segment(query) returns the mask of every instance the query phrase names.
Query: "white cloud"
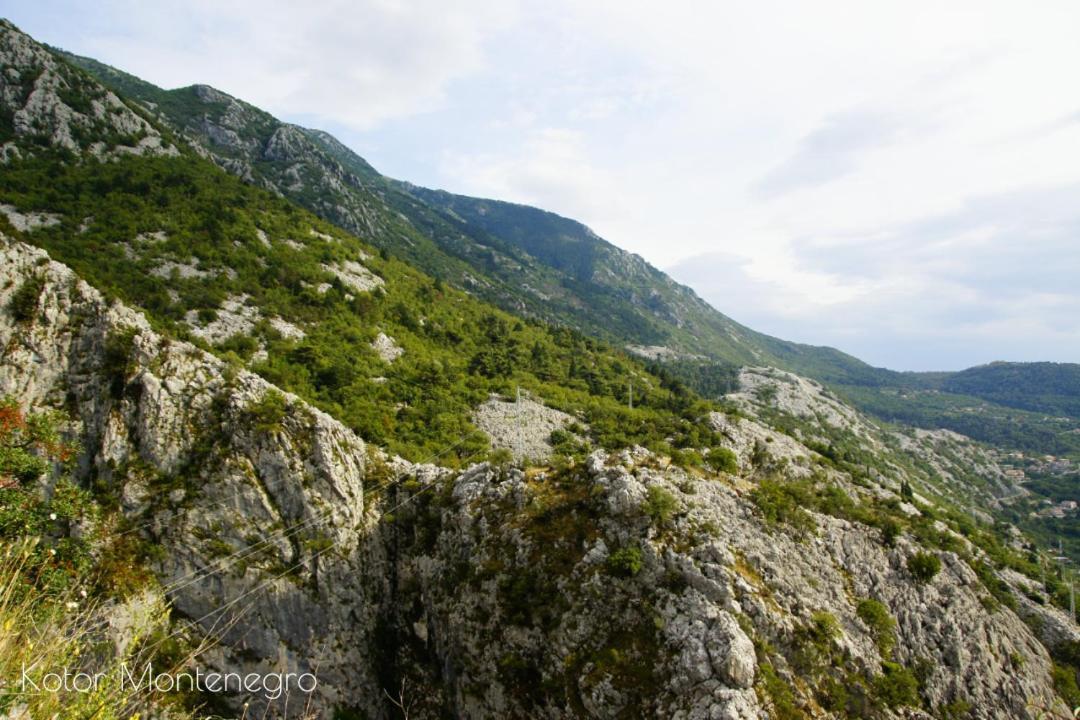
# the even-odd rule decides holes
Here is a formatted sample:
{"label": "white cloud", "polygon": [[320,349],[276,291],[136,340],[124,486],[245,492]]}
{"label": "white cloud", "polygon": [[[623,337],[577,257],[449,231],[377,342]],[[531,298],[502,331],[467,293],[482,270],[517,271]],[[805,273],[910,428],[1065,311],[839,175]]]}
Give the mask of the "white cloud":
{"label": "white cloud", "polygon": [[108,25],[98,25],[78,49],[168,88],[205,82],[278,114],[302,115],[362,130],[399,117],[438,109],[451,81],[484,69],[484,42],[515,18],[515,2],[486,3],[481,0],[409,0],[326,0],[306,3],[198,0],[178,4],[111,1],[94,6],[94,12],[109,19]]}
{"label": "white cloud", "polygon": [[590,161],[581,133],[555,128],[543,128],[529,134],[523,153],[513,158],[491,153],[464,154],[449,152],[445,154],[439,171],[446,177],[455,179],[454,187],[461,192],[558,210],[571,217],[601,217],[606,213],[617,214],[621,207],[616,199],[608,197],[605,188],[614,185],[614,179]]}

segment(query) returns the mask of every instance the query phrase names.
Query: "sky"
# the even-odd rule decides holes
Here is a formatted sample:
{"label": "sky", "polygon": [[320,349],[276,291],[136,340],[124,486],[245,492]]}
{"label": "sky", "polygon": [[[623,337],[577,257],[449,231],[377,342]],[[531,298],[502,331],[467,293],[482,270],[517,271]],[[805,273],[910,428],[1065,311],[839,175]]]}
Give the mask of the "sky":
{"label": "sky", "polygon": [[531,204],[580,220],[613,244],[642,255],[737,321],[785,339],[837,347],[876,365],[907,370],[950,370],[997,360],[1080,362],[1080,43],[1080,2],[978,0],[682,2],[544,0],[357,0],[322,2],[63,2],[7,0],[0,12],[39,40],[107,62],[166,88],[208,83],[291,121],[331,131],[385,174],[431,187]]}

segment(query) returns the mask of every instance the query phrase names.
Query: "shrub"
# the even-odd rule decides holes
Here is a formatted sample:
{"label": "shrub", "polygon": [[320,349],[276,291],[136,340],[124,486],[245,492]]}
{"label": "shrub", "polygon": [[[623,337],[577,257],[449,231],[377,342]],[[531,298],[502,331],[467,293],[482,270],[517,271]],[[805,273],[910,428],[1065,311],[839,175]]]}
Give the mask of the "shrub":
{"label": "shrub", "polygon": [[610,554],[606,563],[609,573],[617,577],[634,577],[640,572],[643,566],[643,559],[641,550],[637,547],[624,547]]}
{"label": "shrub", "polygon": [[674,496],[664,488],[655,485],[649,487],[647,497],[642,506],[643,512],[652,519],[654,523],[662,525],[668,522],[678,509],[678,502]]}
{"label": "shrub", "polygon": [[488,460],[492,465],[500,467],[506,467],[512,464],[514,460],[513,454],[509,449],[503,448],[498,448],[491,451],[488,455]]}
{"label": "shrub", "polygon": [[882,542],[886,547],[894,547],[897,539],[902,531],[898,522],[893,518],[889,517],[882,521],[880,527]]}
{"label": "shrub", "polygon": [[9,397],[0,398],[0,489],[6,485],[5,480],[25,483],[34,480],[49,468],[49,457],[65,463],[70,457],[74,449],[61,442],[59,428],[62,418],[55,413],[23,413],[17,401]]}
{"label": "shrub", "polygon": [[726,447],[719,446],[711,449],[707,457],[708,465],[718,472],[723,472],[731,474],[735,474],[739,471],[738,459],[734,451]]}
{"label": "shrub", "polygon": [[884,604],[876,600],[868,598],[860,601],[857,607],[857,614],[869,628],[872,635],[882,655],[887,657],[895,644],[895,621]]}
{"label": "shrub", "polygon": [[673,463],[677,466],[683,468],[701,468],[704,464],[704,460],[700,454],[694,450],[690,449],[683,449],[679,450],[672,450],[670,454]]}
{"label": "shrub", "polygon": [[815,528],[813,518],[803,509],[811,500],[804,487],[796,481],[790,482],[765,478],[761,481],[751,494],[751,498],[769,524],[786,524],[801,532],[809,531]]}
{"label": "shrub", "polygon": [[251,403],[247,408],[247,413],[255,430],[260,432],[269,433],[280,431],[287,409],[287,401],[283,394],[276,390],[270,389],[260,399]]}
{"label": "shrub", "polygon": [[795,631],[796,649],[793,661],[795,667],[805,674],[815,674],[832,663],[834,654],[833,641],[842,634],[838,620],[829,612],[821,610],[813,612],[810,622]]}
{"label": "shrub", "polygon": [[1052,672],[1053,681],[1055,689],[1060,696],[1068,703],[1070,707],[1080,707],[1080,688],[1077,683],[1076,678],[1077,674],[1075,668],[1069,665],[1061,664],[1054,662]]}
{"label": "shrub", "polygon": [[9,311],[17,322],[30,322],[36,317],[40,296],[45,284],[44,278],[40,276],[33,276],[25,280],[13,294],[8,305]]}
{"label": "shrub", "polygon": [[907,567],[909,571],[916,580],[921,583],[928,583],[937,575],[941,568],[941,561],[937,556],[931,553],[923,552],[918,552],[909,558],[907,562]]}
{"label": "shrub", "polygon": [[874,687],[877,697],[888,706],[894,708],[905,705],[917,707],[921,704],[918,692],[918,681],[912,672],[902,665],[891,662],[884,662],[882,666],[883,673],[874,679]]}
{"label": "shrub", "polygon": [[122,395],[127,383],[128,377],[131,367],[131,357],[138,330],[133,327],[126,327],[110,334],[104,343],[103,363],[102,372],[109,382],[110,395],[115,399],[119,399]]}
{"label": "shrub", "polygon": [[817,642],[825,645],[841,635],[841,631],[840,624],[834,615],[826,611],[815,611],[812,615],[812,622],[810,628],[812,638]]}
{"label": "shrub", "polygon": [[970,704],[962,700],[958,700],[953,702],[939,706],[938,710],[942,718],[946,720],[961,720],[969,716],[972,708]]}
{"label": "shrub", "polygon": [[826,675],[815,689],[815,696],[821,706],[826,710],[835,713],[844,711],[848,704],[848,690],[843,680]]}
{"label": "shrub", "polygon": [[807,716],[797,705],[794,694],[788,684],[781,679],[771,664],[767,663],[762,663],[759,668],[762,680],[762,686],[772,705],[778,720],[804,720]]}

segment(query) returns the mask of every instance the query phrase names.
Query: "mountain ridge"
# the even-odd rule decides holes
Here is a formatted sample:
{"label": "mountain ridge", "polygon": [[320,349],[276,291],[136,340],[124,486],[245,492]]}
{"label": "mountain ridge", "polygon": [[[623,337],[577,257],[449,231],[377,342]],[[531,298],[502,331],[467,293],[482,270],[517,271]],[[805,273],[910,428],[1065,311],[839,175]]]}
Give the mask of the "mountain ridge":
{"label": "mountain ridge", "polygon": [[[548,306],[559,303],[559,292],[544,292],[554,287],[571,291],[567,306],[547,317],[627,346],[665,346],[674,357],[701,358],[738,365],[768,364],[798,372],[836,386],[879,387],[956,391],[942,377],[962,372],[907,372],[875,367],[835,348],[790,342],[754,331],[709,306],[690,288],[679,284],[638,256],[624,251],[575,220],[531,206],[434,190],[383,176],[362,157],[325,131],[292,126],[249,104],[202,84],[167,91],[94,60],[59,51],[72,61],[153,107],[164,119],[192,134],[192,138],[233,172],[291,198],[347,229],[363,231],[365,224],[319,204],[271,176],[252,177],[253,149],[244,150],[227,134],[208,129],[220,121],[258,130],[264,146],[271,143],[274,132],[286,130],[302,134],[341,167],[341,182],[367,194],[357,199],[359,206],[400,212],[430,242],[410,251],[415,235],[390,248],[437,276],[477,292],[507,309],[537,313],[537,298],[511,288],[525,286]],[[599,305],[607,298],[650,311],[619,319],[617,308],[607,316],[589,320],[569,312],[580,309],[582,296]],[[452,272],[434,263],[429,252],[434,245],[437,257],[463,260],[468,267],[457,266]],[[527,276],[498,270],[516,265],[540,274],[534,288]],[[235,104],[249,118],[225,118],[222,108]],[[614,285],[595,280],[600,275],[619,278]],[[643,298],[634,296],[634,286],[650,289]],[[485,266],[495,270],[478,278],[476,270]],[[695,318],[697,325],[686,326],[685,315]],[[542,274],[545,268],[557,271],[556,277]],[[679,305],[692,306],[689,312],[678,313]]]}
{"label": "mountain ridge", "polygon": [[[350,193],[349,201],[359,208],[402,211],[435,242],[436,256],[468,260],[472,283],[454,269],[440,266],[431,257],[409,248],[413,235],[389,248],[434,274],[468,289],[477,285],[476,267],[488,268],[482,280],[496,288],[489,297],[505,308],[541,314],[610,340],[639,345],[671,344],[674,351],[739,364],[773,364],[799,371],[805,365],[799,358],[823,354],[825,364],[834,363],[836,374],[850,378],[875,370],[834,348],[801,345],[762,335],[728,318],[643,259],[619,249],[578,222],[529,206],[472,198],[424,188],[382,176],[367,161],[324,131],[301,128],[271,118],[268,113],[215,90],[212,96],[234,103],[251,117],[241,127],[228,127],[239,119],[226,116],[222,101],[207,102],[190,88],[164,90],[88,58],[65,53],[65,57],[140,101],[155,103],[152,109],[210,152],[222,156],[224,166],[244,178],[272,188],[354,233],[372,227],[303,194],[303,189],[286,181],[284,171],[267,167],[262,154],[273,133],[291,127],[319,145],[324,155],[317,163],[325,167],[329,158],[342,169],[330,182],[339,198]],[[547,270],[560,270],[560,253],[541,252],[544,242],[516,243],[508,235],[477,224],[476,212],[467,212],[469,223],[447,206],[464,202],[500,209],[515,208],[554,225],[563,240],[560,250],[582,248],[590,260],[608,260],[603,269],[619,281],[611,283],[597,281],[590,263],[573,263],[573,272],[552,276]],[[257,130],[264,147],[256,147],[215,128]],[[602,305],[606,314],[593,320],[579,313],[584,300]],[[628,304],[636,308],[633,316],[620,316],[620,307]],[[245,159],[242,169],[233,163],[242,155]],[[618,277],[623,269],[631,271],[629,276]],[[531,292],[519,292],[524,284]],[[645,289],[635,286],[645,280]]]}

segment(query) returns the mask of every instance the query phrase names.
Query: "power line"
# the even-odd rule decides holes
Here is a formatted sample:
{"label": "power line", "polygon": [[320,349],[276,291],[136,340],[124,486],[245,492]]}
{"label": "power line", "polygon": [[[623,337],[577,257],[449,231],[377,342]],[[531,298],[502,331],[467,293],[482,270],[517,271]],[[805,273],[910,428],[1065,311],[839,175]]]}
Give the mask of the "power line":
{"label": "power line", "polygon": [[[219,570],[224,570],[227,563],[233,560],[241,560],[252,556],[276,541],[291,538],[303,530],[329,517],[332,509],[328,508],[310,518],[301,524],[273,532],[262,540],[216,559],[206,566],[175,579],[162,589],[166,592],[173,592],[185,588]],[[377,483],[373,487],[364,489],[363,494],[365,498],[385,488],[407,476],[409,472],[403,472],[382,483]],[[425,464],[459,447],[469,440],[470,436],[466,435],[452,445],[430,456],[417,464]],[[475,453],[468,457],[473,457],[479,453]]]}
{"label": "power line", "polygon": [[[282,578],[299,569],[309,562],[313,562],[331,550],[336,549],[340,543],[335,541],[329,545],[312,553],[310,557],[301,560],[223,605],[192,621],[190,625],[199,626],[207,620],[218,614],[226,611],[244,599],[268,587]],[[397,510],[434,487],[432,483],[400,503],[380,514],[376,520],[381,520],[391,513]],[[155,648],[165,642],[180,635],[185,629],[181,628],[155,643],[151,648]],[[454,445],[441,452],[446,452],[467,440],[467,436]],[[469,459],[478,455],[483,451],[478,451],[467,456]],[[408,473],[404,473],[390,482],[396,482]],[[208,632],[212,633],[217,624],[216,620]]]}

